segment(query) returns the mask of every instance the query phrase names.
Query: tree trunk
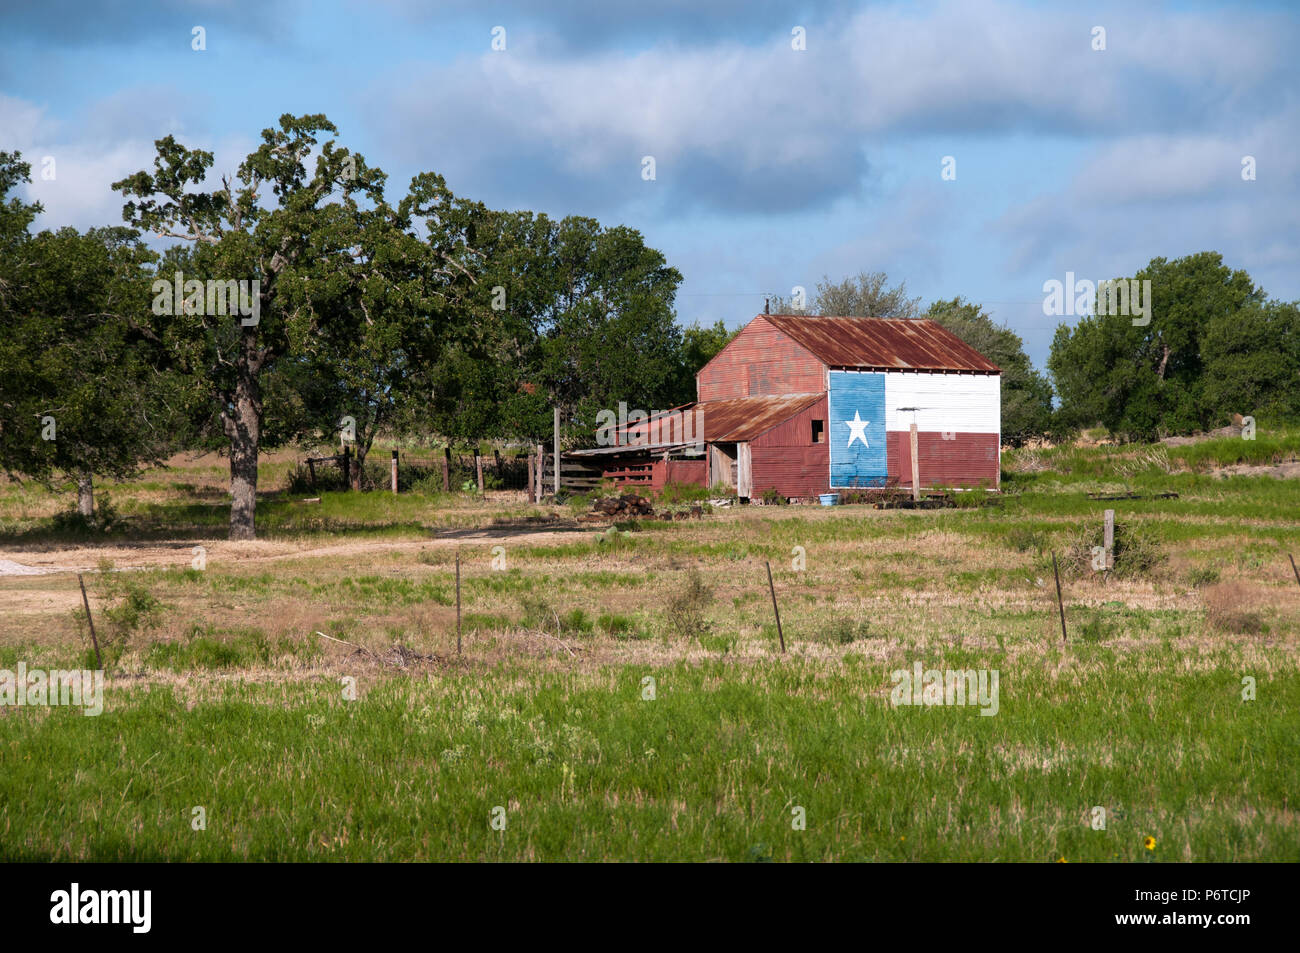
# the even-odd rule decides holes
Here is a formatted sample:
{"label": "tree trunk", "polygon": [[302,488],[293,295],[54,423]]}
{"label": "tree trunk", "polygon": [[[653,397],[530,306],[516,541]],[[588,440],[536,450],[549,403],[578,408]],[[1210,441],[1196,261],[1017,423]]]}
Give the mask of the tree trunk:
{"label": "tree trunk", "polygon": [[82,471],[77,478],[78,502],[77,510],[81,516],[89,518],[94,515],[93,486],[93,478],[91,473]]}
{"label": "tree trunk", "polygon": [[262,413],[259,374],[261,360],[256,353],[256,338],[247,332],[252,328],[244,330],[232,409],[223,413],[223,423],[231,442],[230,451],[231,492],[232,500],[229,533],[230,540],[250,540],[255,538],[255,522],[257,471]]}

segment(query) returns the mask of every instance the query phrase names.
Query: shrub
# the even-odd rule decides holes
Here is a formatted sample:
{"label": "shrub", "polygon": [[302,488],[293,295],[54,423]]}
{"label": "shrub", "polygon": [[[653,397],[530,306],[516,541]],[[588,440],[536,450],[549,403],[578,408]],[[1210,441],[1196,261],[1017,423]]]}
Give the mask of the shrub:
{"label": "shrub", "polygon": [[683,640],[694,638],[704,639],[712,633],[712,625],[706,617],[706,612],[713,599],[713,592],[703,581],[697,569],[692,569],[688,575],[686,586],[670,599],[667,608],[667,621],[670,632]]}
{"label": "shrub", "polygon": [[1230,582],[1211,585],[1202,590],[1202,599],[1205,606],[1207,625],[1223,633],[1252,635],[1266,633],[1268,629],[1261,613],[1250,608],[1253,602],[1249,589],[1242,582]]}
{"label": "shrub", "polygon": [[[1136,578],[1150,576],[1166,558],[1155,533],[1149,528],[1139,523],[1122,522],[1117,519],[1114,526],[1113,563],[1112,573],[1118,578]],[[1093,549],[1104,545],[1104,526],[1101,520],[1091,520],[1080,528],[1065,550],[1063,568],[1076,576],[1088,576],[1093,574]]]}
{"label": "shrub", "polygon": [[110,533],[121,525],[123,521],[107,492],[101,492],[96,500],[93,515],[86,517],[75,509],[55,514],[51,520],[52,528],[57,532],[80,536],[86,535]]}
{"label": "shrub", "polygon": [[1032,551],[1038,555],[1042,554],[1049,544],[1047,538],[1042,532],[1021,528],[1014,528],[1006,534],[1005,540],[1010,547],[1017,552],[1024,553]]}
{"label": "shrub", "polygon": [[1220,581],[1220,570],[1209,567],[1196,567],[1189,572],[1188,580],[1190,585],[1195,588],[1200,588],[1207,585],[1212,585]]}
{"label": "shrub", "polygon": [[865,620],[838,619],[829,625],[824,632],[823,639],[832,644],[847,645],[859,640],[873,638],[869,623]]}
{"label": "shrub", "polygon": [[[133,635],[158,627],[164,608],[163,604],[139,582],[114,572],[112,562],[103,558],[99,564],[99,582],[96,600],[102,607],[97,613],[102,621],[95,631],[103,662],[106,667],[117,662],[126,650]],[[87,664],[93,663],[95,657],[87,628],[87,647],[83,658]],[[85,609],[79,606],[72,613],[79,623],[85,621]]]}
{"label": "shrub", "polygon": [[765,505],[785,505],[789,502],[786,497],[773,487],[770,487],[762,493],[762,500]]}

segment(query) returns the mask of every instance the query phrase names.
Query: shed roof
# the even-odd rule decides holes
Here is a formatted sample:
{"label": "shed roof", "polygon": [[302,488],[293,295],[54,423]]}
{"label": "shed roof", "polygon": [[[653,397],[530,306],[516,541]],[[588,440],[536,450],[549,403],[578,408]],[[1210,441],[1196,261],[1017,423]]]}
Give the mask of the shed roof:
{"label": "shed roof", "polygon": [[975,349],[933,320],[789,315],[762,315],[759,316],[804,347],[827,366],[895,370],[958,371],[982,373],[999,373],[1000,369]]}
{"label": "shed roof", "polygon": [[704,435],[707,442],[748,441],[762,435],[825,397],[824,393],[750,396],[702,402]]}

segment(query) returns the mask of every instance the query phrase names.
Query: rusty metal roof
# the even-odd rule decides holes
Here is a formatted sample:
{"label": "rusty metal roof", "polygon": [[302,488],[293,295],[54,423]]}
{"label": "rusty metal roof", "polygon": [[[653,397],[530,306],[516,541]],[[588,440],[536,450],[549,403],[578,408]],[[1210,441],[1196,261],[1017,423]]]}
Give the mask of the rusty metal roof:
{"label": "rusty metal roof", "polygon": [[706,442],[748,441],[758,437],[825,397],[825,393],[751,396],[702,402],[699,406],[703,408],[703,426]]}
{"label": "rusty metal roof", "polygon": [[790,315],[759,315],[765,320],[798,343],[829,367],[867,368],[886,370],[943,370],[988,373],[999,373],[1000,369],[976,350],[936,322],[926,319],[868,318]]}

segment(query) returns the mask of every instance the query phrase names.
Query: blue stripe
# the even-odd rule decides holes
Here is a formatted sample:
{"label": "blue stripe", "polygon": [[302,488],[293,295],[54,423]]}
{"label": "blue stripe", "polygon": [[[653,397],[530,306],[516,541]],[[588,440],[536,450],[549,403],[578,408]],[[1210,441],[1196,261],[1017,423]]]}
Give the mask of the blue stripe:
{"label": "blue stripe", "polygon": [[[884,486],[887,475],[885,416],[885,374],[831,371],[829,375],[828,416],[827,430],[830,444],[830,486],[840,488]],[[855,420],[866,425],[859,427],[852,425]]]}

